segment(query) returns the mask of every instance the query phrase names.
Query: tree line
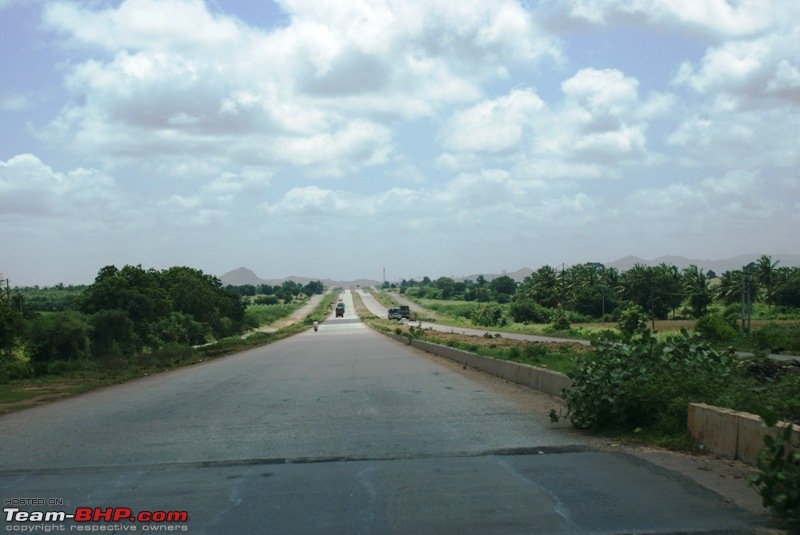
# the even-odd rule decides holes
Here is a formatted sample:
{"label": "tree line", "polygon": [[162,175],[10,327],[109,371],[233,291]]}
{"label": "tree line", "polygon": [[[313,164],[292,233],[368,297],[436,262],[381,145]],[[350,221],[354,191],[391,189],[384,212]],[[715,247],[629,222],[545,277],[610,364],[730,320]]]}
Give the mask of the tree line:
{"label": "tree line", "polygon": [[800,267],[780,267],[767,255],[762,255],[757,261],[739,270],[726,271],[719,278],[711,271],[704,272],[694,265],[682,270],[673,265],[663,263],[656,266],[638,264],[623,272],[599,263],[586,263],[562,267],[543,266],[518,283],[506,275],[488,281],[481,275],[474,280],[457,281],[446,276],[435,280],[425,277],[420,281],[406,280],[393,286],[409,296],[437,300],[456,300],[508,304],[508,313],[515,322],[552,323],[560,316],[570,321],[590,321],[603,318],[616,320],[621,309],[635,304],[654,319],[666,319],[671,316],[700,318],[707,314],[711,305],[716,302],[726,305],[739,304],[743,297],[749,302],[761,302],[767,305],[800,308]]}
{"label": "tree line", "polygon": [[[112,265],[101,268],[92,285],[72,287],[60,285],[51,289],[28,288],[24,291],[4,292],[0,304],[0,378],[16,375],[11,368],[31,365],[34,372],[46,373],[48,363],[91,360],[95,361],[128,360],[144,353],[152,353],[166,347],[197,345],[241,333],[245,328],[245,311],[248,301],[234,287],[224,287],[219,279],[196,269],[181,266],[158,270],[129,265],[119,268]],[[302,292],[321,293],[324,289],[320,281],[302,286],[290,281],[279,287],[259,288],[270,293],[264,297],[291,300]]]}

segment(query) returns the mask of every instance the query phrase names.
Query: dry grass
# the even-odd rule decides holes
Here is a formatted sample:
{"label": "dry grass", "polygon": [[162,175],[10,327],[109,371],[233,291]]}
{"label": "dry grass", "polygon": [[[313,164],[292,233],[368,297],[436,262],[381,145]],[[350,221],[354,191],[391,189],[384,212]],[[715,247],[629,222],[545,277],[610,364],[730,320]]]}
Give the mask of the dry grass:
{"label": "dry grass", "polygon": [[82,380],[65,380],[36,384],[20,385],[16,387],[7,387],[6,399],[0,402],[0,414],[12,412],[17,410],[36,406],[74,395],[85,390],[85,386]]}

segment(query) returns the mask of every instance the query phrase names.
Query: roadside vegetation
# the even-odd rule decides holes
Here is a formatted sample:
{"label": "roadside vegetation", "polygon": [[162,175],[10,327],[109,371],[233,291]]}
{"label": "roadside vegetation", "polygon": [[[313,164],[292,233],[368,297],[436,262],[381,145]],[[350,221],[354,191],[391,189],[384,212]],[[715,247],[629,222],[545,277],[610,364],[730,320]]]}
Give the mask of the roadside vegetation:
{"label": "roadside vegetation", "polygon": [[302,285],[289,280],[280,286],[263,285],[258,288],[223,287],[217,278],[188,267],[175,267],[160,271],[144,269],[140,266],[108,267],[101,269],[92,285],[48,288],[17,288],[1,295],[0,308],[0,413],[78,393],[102,386],[203,361],[272,342],[304,330],[313,319],[323,319],[335,299],[335,294],[328,294],[303,323],[278,328],[271,332],[255,332],[243,338],[244,333],[287,317],[306,303],[311,295],[324,293],[320,281]]}
{"label": "roadside vegetation", "polygon": [[[666,264],[653,267],[638,264],[624,273],[595,262],[557,268],[545,265],[518,283],[506,275],[488,281],[482,275],[473,280],[457,281],[448,277],[404,280],[397,284],[384,284],[381,290],[397,294],[431,311],[431,315],[420,319],[456,326],[591,340],[605,331],[615,330],[621,313],[635,305],[646,315],[651,329],[657,333],[680,332],[681,328],[700,331],[717,347],[733,347],[742,351],[762,351],[800,355],[800,268],[779,267],[765,254],[758,261],[742,269],[723,273],[703,272],[695,266],[682,270]],[[391,300],[391,294],[384,294],[384,303]],[[667,334],[657,334],[662,340]]]}
{"label": "roadside vegetation", "polygon": [[[681,272],[673,266],[637,266],[621,274],[596,263],[557,269],[545,266],[518,284],[507,276],[495,279],[457,282],[449,278],[414,280],[382,287],[382,301],[392,304],[398,294],[432,312],[418,314],[419,319],[446,325],[491,330],[482,336],[466,337],[408,327],[392,327],[390,321],[372,320],[374,327],[411,338],[418,337],[496,358],[504,358],[563,372],[573,379],[573,387],[564,393],[566,410],[550,412],[552,420],[568,419],[574,427],[631,441],[689,451],[698,451],[687,430],[688,404],[697,402],[761,415],[774,432],[758,455],[759,473],[748,481],[761,495],[765,506],[792,529],[800,533],[800,437],[778,421],[800,423],[800,360],[780,361],[768,358],[769,352],[800,356],[800,268],[779,268],[768,256],[762,256],[758,262],[721,276],[692,267]],[[502,338],[505,331],[585,339],[592,341],[591,350],[556,349],[531,342],[518,344]],[[562,353],[569,355],[568,362],[552,359]],[[753,354],[745,358],[736,351]]]}

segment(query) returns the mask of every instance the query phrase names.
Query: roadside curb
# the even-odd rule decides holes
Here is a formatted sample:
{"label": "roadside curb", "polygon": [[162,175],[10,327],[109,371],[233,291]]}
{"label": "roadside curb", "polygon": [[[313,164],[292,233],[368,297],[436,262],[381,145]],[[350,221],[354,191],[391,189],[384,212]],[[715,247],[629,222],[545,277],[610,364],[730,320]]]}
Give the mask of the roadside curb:
{"label": "roadside curb", "polygon": [[[758,452],[764,445],[763,439],[768,434],[775,436],[776,432],[763,427],[763,420],[757,415],[741,412],[700,403],[690,403],[688,411],[688,428],[692,437],[703,445],[705,449],[722,458],[740,461],[751,466],[756,466]],[[800,437],[800,426],[792,425],[794,432]],[[787,422],[780,422],[779,426],[789,426]]]}
{"label": "roadside curb", "polygon": [[496,359],[442,345],[380,331],[376,331],[400,342],[433,354],[443,357],[501,378],[545,393],[555,397],[561,397],[563,389],[571,388],[572,380],[564,374],[526,364]]}

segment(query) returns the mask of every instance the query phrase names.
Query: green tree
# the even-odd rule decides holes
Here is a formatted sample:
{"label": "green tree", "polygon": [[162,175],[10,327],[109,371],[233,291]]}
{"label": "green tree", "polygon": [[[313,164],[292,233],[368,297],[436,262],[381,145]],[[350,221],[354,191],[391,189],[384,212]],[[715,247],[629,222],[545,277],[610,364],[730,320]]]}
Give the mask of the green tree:
{"label": "green tree", "polygon": [[205,343],[210,329],[208,325],[195,321],[191,315],[179,312],[173,312],[167,317],[162,319],[151,326],[150,337],[159,341],[159,346],[167,344],[194,345],[199,345]]}
{"label": "green tree", "polygon": [[775,293],[775,303],[782,306],[786,306],[800,308],[800,268],[791,268],[786,270],[781,284],[777,289]]}
{"label": "green tree", "polygon": [[[209,326],[216,336],[225,336],[229,334],[225,317],[234,322],[241,322],[244,317],[245,306],[240,297],[225,291],[218,278],[205,274],[201,270],[180,266],[167,269],[161,275],[163,285],[172,303],[172,310],[187,314],[195,321]],[[300,291],[298,283],[292,283],[291,291]]]}
{"label": "green tree", "polygon": [[570,267],[567,271],[567,307],[581,314],[596,317],[612,312],[616,306],[616,301],[611,280],[616,278],[616,271],[607,269],[601,263],[585,263]]}
{"label": "green tree", "polygon": [[113,266],[106,266],[100,270],[93,284],[87,287],[77,300],[81,312],[91,315],[104,310],[125,310],[134,323],[137,335],[145,341],[149,325],[168,315],[172,310],[172,303],[168,294],[161,284],[160,274],[154,270],[144,270],[141,265],[135,266],[126,265],[121,270]]}
{"label": "green tree", "polygon": [[87,359],[91,356],[90,343],[91,326],[85,315],[72,311],[62,312],[36,316],[30,323],[28,334],[27,352],[33,364],[44,364],[55,361],[70,361]]}
{"label": "green tree", "polygon": [[448,277],[440,277],[435,281],[433,282],[433,286],[441,291],[441,299],[446,300],[451,299],[455,292],[455,282],[452,278]]}
{"label": "green tree", "polygon": [[710,289],[708,277],[694,265],[689,265],[691,266],[683,271],[684,290],[689,294],[689,302],[694,318],[699,318],[703,316],[707,313],[708,307],[713,301],[713,295]]}
{"label": "green tree", "polygon": [[500,303],[505,303],[509,302],[516,291],[518,285],[512,278],[506,275],[503,275],[492,280],[489,284],[489,288],[493,295],[494,300]]}
{"label": "green tree", "polygon": [[24,322],[22,314],[16,309],[5,299],[0,298],[0,351],[3,351],[0,355],[0,360],[4,358],[10,358],[12,351],[18,340],[22,337],[24,329]]}
{"label": "green tree", "polygon": [[545,265],[540,268],[524,279],[522,284],[519,289],[519,298],[522,300],[531,300],[547,308],[556,308],[559,304],[558,273],[550,265]]}
{"label": "green tree", "polygon": [[773,263],[771,257],[767,255],[763,255],[755,262],[755,269],[754,278],[756,283],[763,293],[765,303],[770,306],[774,303],[775,295],[775,291],[777,287],[776,267],[778,263],[777,261]]}
{"label": "green tree", "polygon": [[738,270],[729,271],[723,273],[720,278],[720,282],[717,288],[717,296],[723,303],[728,305],[732,304],[739,303],[741,299],[742,287],[742,272]]}
{"label": "green tree", "polygon": [[140,345],[135,330],[135,325],[125,310],[103,310],[91,315],[90,322],[92,329],[91,334],[92,352],[95,357],[101,359],[112,357],[126,357],[138,351]]}
{"label": "green tree", "polygon": [[654,268],[637,263],[633,268],[626,271],[621,275],[620,280],[623,298],[641,307],[648,312],[652,319],[667,319],[669,311],[678,307],[682,301],[684,296],[681,285],[681,278],[676,267],[662,264]]}

